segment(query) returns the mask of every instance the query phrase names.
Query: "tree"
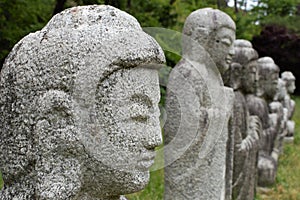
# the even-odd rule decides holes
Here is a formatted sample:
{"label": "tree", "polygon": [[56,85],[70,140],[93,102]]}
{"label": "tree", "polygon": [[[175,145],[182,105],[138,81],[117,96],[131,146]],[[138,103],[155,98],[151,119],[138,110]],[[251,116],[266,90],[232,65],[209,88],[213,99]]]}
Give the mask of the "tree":
{"label": "tree", "polygon": [[67,0],[56,0],[56,4],[54,9],[53,14],[54,15],[60,12],[64,9],[64,6]]}
{"label": "tree", "polygon": [[[260,57],[269,56],[273,58],[276,64],[280,67],[281,71],[291,71],[296,77],[300,77],[300,71],[299,67],[300,59],[300,36],[288,30],[286,27],[272,24],[274,25],[269,25],[265,26],[263,30],[259,36],[254,36],[252,43],[254,47],[258,52]],[[296,85],[298,85],[295,92],[296,94],[300,94],[300,78],[296,78]]]}
{"label": "tree", "polygon": [[54,0],[41,0],[37,1],[33,0],[0,0],[0,55],[0,69],[1,69],[5,58],[8,54],[13,46],[23,37],[29,33],[41,29],[47,22],[51,17],[53,12],[54,6]]}

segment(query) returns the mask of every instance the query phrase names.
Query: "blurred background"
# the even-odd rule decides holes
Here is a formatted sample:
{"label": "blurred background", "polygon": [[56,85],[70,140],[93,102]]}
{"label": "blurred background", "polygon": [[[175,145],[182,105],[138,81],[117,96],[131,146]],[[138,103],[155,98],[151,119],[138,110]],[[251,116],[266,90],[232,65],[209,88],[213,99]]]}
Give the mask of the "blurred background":
{"label": "blurred background", "polygon": [[[200,8],[207,7],[217,8],[229,14],[237,24],[237,38],[250,40],[254,47],[258,52],[260,57],[271,56],[282,71],[291,71],[296,77],[296,94],[300,96],[300,0],[0,0],[0,69],[1,69],[5,59],[15,44],[23,37],[31,32],[39,30],[46,25],[53,15],[67,8],[80,5],[101,4],[108,4],[125,11],[136,17],[142,27],[161,27],[181,32],[185,19],[191,12]],[[300,134],[300,111],[300,97],[294,97],[297,105],[296,112],[293,119],[296,123],[296,131],[294,144],[286,144],[284,152],[285,152],[280,161],[276,183],[267,195],[261,194],[256,197],[257,200],[266,199],[279,199],[300,200]],[[163,199],[163,192],[164,188],[163,179],[163,169],[151,173],[151,180],[147,188],[142,192],[126,196],[131,200],[158,200]],[[167,59],[168,70],[161,75],[167,74],[176,64],[180,59],[180,52],[177,48],[172,51],[164,51]],[[155,38],[160,40],[160,45],[167,45],[172,41],[175,47],[180,46],[180,40],[177,33],[167,38]],[[165,87],[166,83],[161,85],[162,98],[161,107],[164,103]],[[0,189],[3,185],[0,173]],[[173,49],[169,46],[163,49]],[[169,41],[165,44],[161,41]]]}
{"label": "blurred background", "polygon": [[[50,20],[52,16],[66,8],[80,5],[97,4],[108,4],[125,11],[136,17],[143,27],[163,27],[181,32],[186,17],[194,10],[204,7],[211,7],[220,9],[227,13],[233,18],[237,25],[237,38],[250,40],[260,56],[269,56],[273,58],[282,71],[292,71],[297,78],[296,82],[297,88],[295,93],[300,95],[300,0],[0,0],[0,69],[6,57],[16,43],[23,37],[29,33],[39,30]],[[170,52],[165,52],[167,59],[167,65],[173,67],[179,61],[180,56]],[[176,43],[181,41],[174,40]]]}

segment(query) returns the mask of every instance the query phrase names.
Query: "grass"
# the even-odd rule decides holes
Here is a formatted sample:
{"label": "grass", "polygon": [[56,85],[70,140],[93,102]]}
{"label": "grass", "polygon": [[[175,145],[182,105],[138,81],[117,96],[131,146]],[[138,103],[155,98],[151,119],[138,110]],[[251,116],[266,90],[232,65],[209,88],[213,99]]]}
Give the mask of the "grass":
{"label": "grass", "polygon": [[262,194],[258,194],[257,197],[258,200],[300,200],[300,97],[296,97],[292,98],[296,101],[296,110],[294,114],[293,119],[296,123],[295,134],[295,138],[294,143],[288,144],[284,144],[284,152],[281,156],[279,160],[279,165],[276,180],[276,182],[274,186],[270,188],[269,192]]}
{"label": "grass", "polygon": [[137,193],[131,194],[126,196],[128,200],[161,200],[163,199],[164,189],[164,173],[163,169],[162,169],[155,171],[151,172],[150,181],[146,188],[143,190]]}
{"label": "grass", "polygon": [[[292,98],[296,101],[296,110],[292,119],[296,122],[295,137],[294,143],[288,144],[284,144],[284,152],[281,156],[279,160],[279,166],[276,179],[276,182],[273,187],[270,188],[267,193],[261,193],[257,195],[255,200],[300,200],[300,97],[296,97]],[[136,193],[125,196],[130,200],[163,200],[164,184],[163,179],[164,175],[163,173],[163,169],[159,170],[160,171],[151,172],[150,182],[146,188],[143,191]]]}
{"label": "grass", "polygon": [[[276,182],[273,187],[269,188],[268,192],[264,193],[257,194],[256,200],[300,200],[300,97],[293,97],[296,102],[296,110],[293,119],[296,124],[295,135],[295,139],[293,144],[284,144],[284,152],[281,156],[279,160],[279,166],[276,179]],[[164,175],[163,168],[159,170],[151,172],[150,182],[145,189],[137,193],[126,195],[129,200],[163,200],[164,184]],[[2,188],[3,184],[2,178],[0,172],[0,188]]]}

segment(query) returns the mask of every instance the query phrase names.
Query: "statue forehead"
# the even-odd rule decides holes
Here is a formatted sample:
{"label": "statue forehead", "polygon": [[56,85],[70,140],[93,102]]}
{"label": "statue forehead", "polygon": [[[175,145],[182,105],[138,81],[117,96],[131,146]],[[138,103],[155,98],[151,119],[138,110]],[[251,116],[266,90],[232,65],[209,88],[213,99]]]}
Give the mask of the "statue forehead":
{"label": "statue forehead", "polygon": [[[68,82],[62,84],[68,87],[74,84],[74,78],[79,84],[83,81],[90,82],[95,86],[96,82],[103,77],[112,72],[121,68],[126,68],[139,67],[143,64],[157,64],[164,63],[165,59],[162,50],[155,40],[144,32],[135,18],[124,12],[110,6],[83,6],[68,9],[54,16],[42,30],[27,36],[20,41],[15,47],[14,50],[22,53],[10,58],[17,64],[12,70],[19,71],[28,68],[32,72],[29,76],[40,76],[55,77],[57,84],[56,88],[60,87],[63,77],[68,74]],[[37,87],[49,88],[48,84],[52,86],[54,84],[46,82]],[[18,60],[27,60],[27,64],[20,64],[15,62]],[[32,51],[26,50],[30,47]]]}
{"label": "statue forehead", "polygon": [[94,5],[92,6],[80,6],[67,9],[56,15],[47,23],[46,27],[48,30],[63,29],[86,29],[92,26],[97,26],[97,28],[107,26],[101,31],[108,31],[107,28],[120,29],[131,29],[142,30],[138,22],[134,17],[130,15],[125,12],[108,5]]}
{"label": "statue forehead", "polygon": [[286,81],[291,81],[295,80],[295,76],[291,73],[293,72],[283,72],[281,75],[282,79]]}
{"label": "statue forehead", "polygon": [[262,57],[264,58],[259,58],[257,62],[258,63],[258,67],[259,71],[268,71],[274,73],[279,73],[279,68],[275,63],[273,59],[269,57]]}
{"label": "statue forehead", "polygon": [[256,60],[258,59],[258,55],[256,51],[252,48],[252,44],[250,42],[246,40],[239,39],[234,41],[234,46],[235,54],[233,58],[233,61],[237,62],[243,65],[254,60]]}
{"label": "statue forehead", "polygon": [[[204,9],[199,9],[191,13],[186,20],[184,30],[189,28],[191,26],[196,28],[199,30],[203,29],[204,30],[206,29],[210,31],[214,31],[219,29],[222,27],[226,28],[231,29],[235,32],[236,27],[234,22],[233,21],[228,15],[221,11],[216,9],[208,8],[202,8]],[[188,31],[190,30],[185,30]]]}

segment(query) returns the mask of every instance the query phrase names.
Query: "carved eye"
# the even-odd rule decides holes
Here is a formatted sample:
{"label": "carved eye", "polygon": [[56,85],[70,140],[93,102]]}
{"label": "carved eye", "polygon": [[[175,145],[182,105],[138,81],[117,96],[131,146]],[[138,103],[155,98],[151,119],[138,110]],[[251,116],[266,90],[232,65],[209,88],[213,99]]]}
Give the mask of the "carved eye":
{"label": "carved eye", "polygon": [[137,115],[130,118],[135,121],[144,123],[148,121],[149,117],[150,116]]}
{"label": "carved eye", "polygon": [[219,41],[221,40],[216,40],[217,43],[221,42]]}
{"label": "carved eye", "polygon": [[130,109],[130,113],[131,119],[138,122],[142,122],[144,123],[148,121],[150,114],[150,110],[152,106],[152,103],[148,96],[147,96],[143,94],[134,94],[130,99],[132,103],[132,105]]}
{"label": "carved eye", "polygon": [[230,39],[226,38],[222,38],[224,39],[221,39],[221,42],[225,45],[230,46],[231,44],[231,43]]}

